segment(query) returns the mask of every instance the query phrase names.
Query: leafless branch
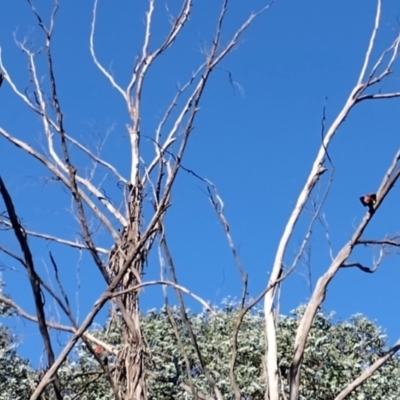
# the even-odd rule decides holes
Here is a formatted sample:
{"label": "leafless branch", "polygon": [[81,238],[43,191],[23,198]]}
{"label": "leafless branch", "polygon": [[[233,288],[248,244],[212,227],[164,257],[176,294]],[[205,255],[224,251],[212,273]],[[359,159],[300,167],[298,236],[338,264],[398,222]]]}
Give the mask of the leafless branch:
{"label": "leafless branch", "polygon": [[[0,302],[4,303],[15,311],[18,315],[27,320],[38,324],[38,317],[31,315],[9,298],[1,294],[0,295]],[[107,352],[116,354],[117,352],[115,349],[103,341],[94,336],[88,332],[85,332],[82,336],[89,340],[95,344],[100,346],[104,348]],[[70,326],[64,325],[49,321],[46,321],[46,326],[51,329],[72,333],[76,332],[75,328]]]}
{"label": "leafless branch", "polygon": [[357,241],[357,244],[366,245],[378,246],[382,246],[386,245],[387,246],[400,247],[400,242],[397,238],[395,239],[373,240],[371,239],[361,239]]}
{"label": "leafless branch", "polygon": [[[305,184],[299,195],[296,204],[286,225],[277,249],[268,286],[280,277],[287,247],[299,218],[302,213],[306,203],[316,184],[325,170],[324,163],[326,152],[338,129],[354,106],[364,96],[371,96],[370,94],[365,95],[365,91],[371,87],[371,80],[365,80],[367,68],[369,64],[378,28],[381,11],[381,0],[378,0],[377,12],[375,18],[375,23],[358,81],[350,93],[342,109],[327,131],[323,139],[319,150]],[[321,286],[326,287],[336,271],[345,260],[341,259],[338,265],[334,260],[335,269],[330,268],[328,273],[321,277],[314,292],[319,293],[317,302],[310,301],[308,308],[309,312],[304,315],[302,321],[308,318],[307,327],[301,324],[297,332],[294,356],[290,374],[290,400],[299,400],[300,368],[305,343],[309,330],[308,326],[313,320],[315,311],[324,298],[325,290],[321,290]],[[279,378],[277,368],[276,335],[272,311],[275,297],[275,290],[271,290],[267,294],[264,301],[264,309],[266,321],[267,351],[266,349],[267,359],[268,383],[270,400],[278,400],[279,394]],[[364,221],[357,230],[354,237],[356,241],[351,241],[346,248],[338,256],[346,258],[345,254],[353,248],[354,244],[360,237],[371,215],[365,217]],[[393,60],[398,56],[398,45],[393,45]],[[390,61],[385,70],[389,70],[391,66]],[[385,95],[378,94],[377,98]],[[393,94],[388,94],[389,98]]]}
{"label": "leafless branch", "polygon": [[113,88],[115,88],[122,96],[127,102],[128,100],[127,96],[124,91],[116,82],[114,78],[103,66],[99,61],[95,52],[94,39],[95,30],[97,19],[97,12],[98,0],[95,0],[94,2],[92,19],[90,35],[90,43],[89,47],[94,63],[104,75],[110,82]]}
{"label": "leafless branch", "polygon": [[[84,244],[76,242],[74,242],[54,236],[43,233],[36,232],[28,230],[25,230],[25,233],[29,236],[40,238],[46,240],[64,245],[66,245],[70,247],[79,249],[84,250],[88,247]],[[100,247],[96,247],[97,252],[105,254],[109,254],[109,250]],[[5,220],[0,220],[0,225],[2,224],[8,227],[11,227],[11,223]]]}
{"label": "leafless branch", "polygon": [[335,398],[335,400],[343,400],[356,389],[364,382],[372,376],[375,371],[376,371],[383,365],[395,354],[399,351],[400,347],[400,338],[391,349],[389,349],[386,354],[379,358],[356,379],[351,383],[342,391]]}
{"label": "leafless branch", "polygon": [[[41,20],[38,25],[41,25],[46,37],[46,44],[45,48],[48,64],[52,94],[53,105],[56,110],[57,121],[53,121],[50,117],[48,107],[43,92],[35,62],[35,53],[28,49],[23,42],[17,42],[18,45],[27,56],[29,61],[29,68],[31,75],[31,79],[34,84],[39,106],[39,114],[41,117],[44,131],[46,137],[48,150],[52,161],[49,158],[46,163],[35,155],[35,157],[47,167],[59,178],[61,177],[53,171],[56,169],[64,174],[68,174],[68,165],[61,160],[54,147],[53,130],[61,135],[66,135],[63,125],[63,118],[57,95],[52,58],[50,49],[51,33],[43,25]],[[76,172],[75,177],[76,181],[83,186],[99,200],[105,207],[123,226],[127,223],[124,218],[119,212],[88,179],[82,177]],[[0,132],[7,139],[30,154],[33,155],[28,149],[29,145],[25,142],[19,141],[4,132]],[[53,168],[49,168],[49,163],[54,163]],[[11,78],[7,77],[8,81],[11,82]],[[81,145],[81,150],[86,149]],[[14,84],[16,93],[18,90]],[[0,59],[0,66],[3,67]],[[104,161],[102,165],[107,165]],[[95,211],[99,214],[99,209]]]}
{"label": "leafless branch", "polygon": [[392,92],[394,93],[375,94],[370,94],[361,96],[358,98],[358,102],[365,100],[374,99],[387,99],[396,98],[400,97],[400,92]]}
{"label": "leafless branch", "polygon": [[[189,320],[187,314],[184,304],[183,298],[180,291],[175,291],[178,299],[181,316],[187,330],[193,346],[195,350],[201,366],[201,368],[209,384],[213,390],[216,396],[217,400],[223,400],[222,394],[216,384],[214,379],[208,370],[199,347],[198,344],[197,338],[193,330]],[[177,283],[177,278],[173,261],[165,236],[163,231],[160,241],[162,247],[168,263],[173,282]]]}
{"label": "leafless branch", "polygon": [[[51,173],[55,176],[71,191],[70,183],[65,174],[58,169],[56,165],[52,163],[49,159],[41,154],[32,147],[26,143],[18,139],[10,134],[6,131],[0,127],[0,134],[6,139],[16,146],[20,148],[44,165]],[[94,203],[89,196],[82,191],[83,190],[78,189],[78,193],[80,197],[84,200],[94,214],[104,225],[108,230],[115,240],[118,241],[119,237],[112,224],[99,209]],[[101,193],[102,199],[104,197]]]}
{"label": "leafless branch", "polygon": [[[365,55],[364,61],[357,84],[357,86],[361,85],[364,80],[366,75],[366,71],[371,58],[371,54],[373,49],[376,37],[379,27],[380,23],[380,19],[382,4],[382,0],[378,0],[377,3],[377,11],[376,9],[374,28],[373,28],[369,43],[368,48]],[[374,73],[374,68],[373,71]]]}
{"label": "leafless branch", "polygon": [[245,273],[230,231],[229,224],[224,214],[224,203],[222,199],[218,193],[215,185],[208,181],[208,186],[207,188],[209,196],[209,199],[225,232],[226,237],[234,259],[240,274],[242,281],[243,286],[242,288],[241,305],[242,309],[246,300],[247,289],[248,283],[248,275]]}
{"label": "leafless branch", "polygon": [[120,182],[123,182],[126,186],[129,183],[119,172],[113,165],[100,158],[100,157],[95,155],[91,150],[86,147],[81,143],[69,135],[65,134],[65,136],[68,140],[69,141],[86,154],[94,161],[99,164],[110,170]]}
{"label": "leafless branch", "polygon": [[163,280],[154,280],[152,281],[146,281],[132,287],[132,288],[111,293],[110,292],[109,298],[115,297],[149,286],[159,285],[163,285],[170,286],[179,291],[191,297],[197,301],[202,305],[204,309],[211,313],[215,315],[215,311],[213,309],[210,304],[197,295],[193,293],[186,288],[174,282]]}
{"label": "leafless branch", "polygon": [[[38,275],[35,268],[31,251],[28,242],[27,236],[22,225],[20,223],[12,200],[4,183],[0,175],[0,193],[3,199],[15,235],[17,239],[24,258],[24,264],[26,268],[31,286],[37,315],[39,328],[43,341],[47,356],[49,369],[54,363],[54,354],[49,333],[47,329],[44,307],[44,300]],[[55,373],[53,383],[54,389],[57,400],[62,400],[61,385],[58,375]]]}
{"label": "leafless branch", "polygon": [[[379,82],[391,73],[393,65],[397,57],[400,43],[400,36],[397,37],[390,47],[383,52],[374,66],[370,74],[369,81],[369,87]],[[377,69],[381,66],[386,55],[390,53],[392,51],[392,55],[385,69],[379,76],[375,76]]]}
{"label": "leafless branch", "polygon": [[358,262],[352,262],[348,263],[345,263],[341,266],[344,268],[358,267],[361,271],[369,273],[373,273],[376,271],[377,267],[378,266],[370,267],[366,267],[360,263]]}
{"label": "leafless branch", "polygon": [[364,272],[370,273],[374,273],[378,268],[384,259],[387,254],[386,247],[386,245],[382,245],[379,249],[379,255],[377,259],[373,261],[373,266],[371,267],[366,267],[360,263],[358,262],[345,262],[341,267],[347,268],[352,267],[356,267],[363,271]]}
{"label": "leafless branch", "polygon": [[378,208],[382,201],[390,191],[400,175],[400,167],[398,164],[400,157],[400,148],[394,158],[392,163],[384,177],[377,193],[377,201],[372,212],[368,212],[358,226],[349,242],[344,246],[335,258],[325,274],[322,275],[318,281],[315,289],[305,311],[298,328],[295,341],[295,350],[290,372],[290,386],[291,400],[297,400],[299,392],[299,387],[300,367],[308,334],[317,311],[325,297],[327,288],[329,284],[339,269],[346,263],[348,258],[351,254],[354,247],[357,244],[369,222]]}

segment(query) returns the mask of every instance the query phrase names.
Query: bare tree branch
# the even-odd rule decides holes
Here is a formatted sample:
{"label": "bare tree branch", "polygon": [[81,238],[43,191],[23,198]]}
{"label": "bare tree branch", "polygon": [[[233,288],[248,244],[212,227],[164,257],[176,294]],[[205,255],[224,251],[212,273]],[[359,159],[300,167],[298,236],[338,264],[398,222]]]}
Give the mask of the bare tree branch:
{"label": "bare tree branch", "polygon": [[357,245],[360,244],[365,245],[384,246],[384,245],[396,247],[400,247],[400,241],[396,238],[394,239],[385,239],[381,240],[365,239],[361,239],[357,241]]}
{"label": "bare tree branch", "polygon": [[[23,308],[19,306],[13,301],[9,298],[1,294],[0,295],[0,302],[4,303],[14,310],[18,315],[27,320],[33,322],[38,323],[38,318],[26,312]],[[83,336],[95,344],[101,346],[110,353],[116,354],[117,352],[115,349],[103,341],[94,336],[88,332],[84,332]],[[76,329],[73,327],[49,321],[46,321],[46,327],[57,330],[71,333],[75,333]]]}
{"label": "bare tree branch", "polygon": [[90,43],[89,47],[94,63],[110,82],[113,88],[115,88],[122,96],[127,102],[128,100],[127,96],[124,91],[116,82],[113,77],[102,65],[98,60],[95,50],[94,43],[94,39],[95,29],[97,18],[97,12],[98,0],[95,0],[94,2],[92,19],[90,35]]}
{"label": "bare tree branch", "polygon": [[361,263],[357,262],[353,262],[349,263],[345,263],[341,266],[344,268],[358,267],[361,271],[369,273],[373,273],[376,271],[377,267],[378,266],[371,267],[373,268],[363,266]]}
{"label": "bare tree branch", "polygon": [[[11,198],[0,175],[0,192],[6,207],[9,218],[13,228],[14,233],[17,239],[24,257],[24,262],[28,275],[32,290],[38,322],[39,328],[43,341],[47,357],[49,369],[54,363],[55,359],[50,337],[47,328],[44,307],[44,300],[39,278],[36,272],[31,251],[28,242],[27,236],[22,226],[19,222],[15,208]],[[58,375],[55,373],[53,383],[54,389],[57,400],[62,400],[61,385]]]}
{"label": "bare tree branch", "polygon": [[394,158],[392,163],[384,177],[377,193],[377,201],[372,212],[368,212],[358,226],[349,242],[343,247],[335,258],[325,274],[320,277],[310,300],[307,306],[298,328],[295,341],[295,349],[292,364],[290,370],[290,386],[291,400],[297,400],[299,395],[300,371],[300,367],[308,334],[317,311],[325,298],[327,287],[339,269],[344,266],[354,247],[357,243],[375,212],[400,176],[400,167],[398,164],[400,157],[400,148]]}
{"label": "bare tree branch", "polygon": [[[25,230],[25,233],[29,236],[40,238],[48,241],[58,243],[64,245],[66,245],[70,247],[84,250],[85,248],[87,251],[87,245],[80,243],[71,241],[54,236],[43,233],[36,232],[28,230]],[[110,251],[100,247],[96,247],[96,251],[100,253],[106,254],[110,253],[108,252]],[[0,220],[0,225],[2,224],[8,227],[12,227],[11,223],[5,220]]]}
{"label": "bare tree branch", "polygon": [[392,348],[387,351],[385,355],[379,358],[356,379],[351,383],[342,391],[335,398],[335,400],[343,400],[356,389],[364,382],[372,376],[375,371],[376,371],[395,354],[399,351],[400,347],[400,338]]}
{"label": "bare tree branch", "polygon": [[[382,5],[382,0],[377,0],[377,11],[376,9],[374,28],[373,28],[368,47],[367,51],[365,55],[364,61],[360,74],[357,84],[357,86],[360,86],[365,79],[366,71],[371,58],[371,54],[373,49],[377,33],[379,28],[381,11]],[[375,68],[374,68],[372,72],[373,72],[377,69]]]}
{"label": "bare tree branch", "polygon": [[[183,299],[180,291],[176,291],[177,296],[181,315],[183,321],[189,334],[192,344],[195,350],[201,366],[201,368],[207,380],[214,392],[216,396],[217,400],[223,400],[222,394],[217,386],[215,381],[208,369],[205,362],[202,354],[198,345],[198,341],[188,318]],[[171,254],[168,247],[165,236],[163,231],[161,238],[161,245],[163,249],[167,259],[173,281],[173,282],[177,283],[177,278],[174,265]]]}
{"label": "bare tree branch", "polygon": [[[298,197],[296,204],[286,225],[277,249],[268,286],[278,279],[282,270],[284,255],[298,220],[313,189],[326,169],[324,165],[326,152],[338,129],[357,102],[361,101],[365,95],[365,91],[371,86],[371,80],[365,80],[366,72],[371,56],[379,23],[381,8],[381,0],[378,0],[378,4],[375,19],[375,24],[358,81],[350,93],[344,105],[325,135],[306,182]],[[368,215],[357,230],[354,237],[355,241],[349,243],[348,247],[339,254],[340,263],[334,262],[335,268],[331,267],[328,273],[321,277],[314,292],[319,292],[318,300],[314,304],[312,299],[309,304],[307,309],[313,311],[303,317],[303,322],[308,317],[307,326],[301,324],[298,329],[295,345],[295,351],[290,374],[290,400],[298,400],[299,396],[300,377],[300,368],[304,346],[308,332],[308,325],[312,322],[317,308],[324,298],[326,291],[319,286],[326,286],[332,278],[335,272],[343,263],[356,242],[360,237],[371,215]],[[273,306],[275,298],[275,288],[267,293],[264,302],[264,308],[266,323],[267,348],[266,352],[269,394],[271,400],[279,400],[279,378],[277,364],[276,330],[273,315]],[[398,46],[394,44],[392,60],[398,56]],[[391,60],[385,69],[387,75],[389,75],[392,62]],[[393,43],[399,40],[399,34]],[[378,98],[384,95],[378,94]]]}

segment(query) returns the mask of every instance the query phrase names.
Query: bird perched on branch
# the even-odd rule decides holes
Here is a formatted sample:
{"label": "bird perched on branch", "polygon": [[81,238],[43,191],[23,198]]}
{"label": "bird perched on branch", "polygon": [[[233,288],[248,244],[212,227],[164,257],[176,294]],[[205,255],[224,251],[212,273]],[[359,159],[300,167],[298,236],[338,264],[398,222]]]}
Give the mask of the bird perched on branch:
{"label": "bird perched on branch", "polygon": [[96,354],[100,359],[104,365],[108,365],[108,353],[100,346],[96,346],[94,350],[94,351]]}
{"label": "bird perched on branch", "polygon": [[363,205],[363,206],[368,207],[370,212],[372,212],[376,203],[377,197],[376,199],[376,194],[368,194],[363,196],[362,197],[361,195],[360,200]]}

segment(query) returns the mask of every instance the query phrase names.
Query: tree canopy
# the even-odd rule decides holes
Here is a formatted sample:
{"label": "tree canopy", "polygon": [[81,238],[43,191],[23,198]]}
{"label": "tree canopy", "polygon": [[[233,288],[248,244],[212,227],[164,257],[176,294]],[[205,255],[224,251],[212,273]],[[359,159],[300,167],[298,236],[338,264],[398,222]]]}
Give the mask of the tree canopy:
{"label": "tree canopy", "polygon": [[[146,372],[149,376],[149,399],[194,399],[189,389],[192,383],[196,388],[200,399],[211,395],[202,366],[203,362],[212,375],[226,399],[234,399],[229,378],[233,349],[231,335],[237,321],[239,310],[235,304],[227,302],[212,314],[206,311],[197,314],[187,309],[186,313],[203,358],[202,362],[198,358],[185,322],[176,308],[149,311],[141,316],[142,326],[148,342],[148,352],[146,356]],[[333,314],[320,311],[313,324],[306,349],[302,369],[303,381],[301,399],[330,400],[387,350],[387,338],[380,328],[362,315],[356,315],[345,321],[336,321]],[[264,317],[262,310],[255,310],[245,316],[239,331],[236,367],[238,383],[244,399],[259,400],[264,399],[264,376],[263,363],[265,340],[263,321]],[[66,399],[81,399],[85,400],[112,399],[113,394],[103,370],[81,342],[59,373]],[[0,369],[0,399],[21,399],[29,397],[32,384],[42,372],[30,367],[28,361],[19,357],[16,350],[16,340],[10,329],[1,326],[0,333],[1,346]],[[392,378],[400,373],[400,359],[396,356],[391,359],[348,398],[353,400],[368,399],[392,399],[400,397],[400,382]],[[293,350],[294,336],[304,309],[303,305],[287,316],[280,316],[277,334],[279,349],[279,369],[284,385],[281,389],[287,396],[287,375]],[[105,327],[95,327],[91,333],[98,338],[105,339],[117,350],[121,349],[121,326],[117,317],[110,317]],[[114,369],[115,357],[109,353],[107,368]],[[51,391],[46,394],[51,399]]]}

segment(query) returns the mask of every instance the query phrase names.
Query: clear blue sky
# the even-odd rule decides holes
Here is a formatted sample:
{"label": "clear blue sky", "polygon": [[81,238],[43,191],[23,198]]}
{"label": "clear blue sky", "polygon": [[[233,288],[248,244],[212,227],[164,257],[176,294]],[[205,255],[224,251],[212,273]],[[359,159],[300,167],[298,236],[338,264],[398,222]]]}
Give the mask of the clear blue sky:
{"label": "clear blue sky", "polygon": [[[232,234],[249,277],[250,294],[255,296],[265,287],[277,245],[288,217],[307,176],[321,140],[322,108],[326,105],[327,126],[334,119],[357,80],[375,17],[376,1],[318,0],[279,0],[270,10],[256,20],[242,38],[238,47],[214,72],[206,91],[183,164],[215,183],[225,203]],[[60,0],[53,45],[59,94],[69,134],[93,147],[110,132],[102,155],[128,177],[129,158],[125,125],[129,120],[122,100],[92,63],[88,47],[92,1]],[[357,106],[340,129],[329,152],[336,169],[331,193],[323,211],[328,224],[333,251],[337,252],[346,242],[365,212],[358,199],[360,195],[376,190],[399,145],[400,99],[364,103]],[[202,184],[191,176],[181,172],[172,197],[172,205],[167,218],[167,231],[181,283],[215,305],[228,296],[240,297],[240,279],[222,230],[209,203]],[[55,183],[45,182],[46,170],[1,138],[0,172],[13,196],[19,214],[29,229],[75,238],[79,229],[70,214],[71,202],[65,190]],[[202,59],[202,48],[210,46],[220,3],[215,0],[195,1],[190,21],[174,47],[162,57],[150,72],[145,86],[142,135],[151,135],[174,93],[177,84],[185,82]],[[400,324],[397,318],[397,296],[400,277],[399,258],[392,256],[373,275],[354,270],[342,270],[330,286],[324,307],[342,320],[359,311],[386,329],[392,342],[400,335]],[[96,40],[99,57],[123,86],[127,83],[133,59],[139,53],[143,30],[144,2],[100,0]],[[37,268],[49,280],[52,275],[48,253],[52,251],[58,262],[75,311],[81,321],[105,286],[90,258],[54,245],[31,240]],[[43,42],[40,31],[25,1],[5,0],[0,17],[0,40],[4,64],[21,89],[29,86],[26,58],[15,46],[13,34],[37,50]],[[12,92],[6,83],[0,90],[0,127],[38,147],[43,138],[40,122]],[[399,189],[395,188],[368,227],[365,237],[378,239],[400,230]],[[17,271],[4,270],[5,291],[28,311],[34,312],[29,286],[20,266],[1,254],[0,261]],[[281,312],[285,314],[310,297],[306,265],[300,265],[283,286]],[[387,0],[384,5],[375,58],[391,43],[398,29],[399,2]],[[316,224],[310,252],[312,285],[329,264],[330,256],[324,230]],[[37,327],[23,321],[8,321],[20,335],[22,354],[37,362],[41,345]],[[227,25],[221,40],[225,43],[250,11],[259,9],[265,2],[231,0]],[[152,48],[162,40],[168,27],[168,15],[164,6],[158,6]],[[310,216],[304,215],[290,245],[286,260],[290,263],[301,241]],[[142,305],[144,310],[162,305],[161,290],[145,289]],[[392,76],[380,86],[382,90],[400,90],[399,68],[395,68]],[[352,259],[370,264],[374,251],[360,248]],[[159,264],[152,256],[146,270],[146,279],[159,276]],[[118,204],[121,195],[108,178],[103,185]],[[47,22],[50,10],[46,0],[35,2]],[[2,243],[17,251],[16,242],[3,232]],[[45,63],[40,59],[41,76],[46,79]],[[49,300],[47,305],[57,320],[53,302]],[[110,244],[104,235],[99,235],[100,244]],[[315,196],[322,196],[323,185],[316,189]],[[227,70],[237,85],[231,87]],[[83,169],[82,158],[73,160]],[[103,312],[96,321],[100,323],[105,317]]]}

